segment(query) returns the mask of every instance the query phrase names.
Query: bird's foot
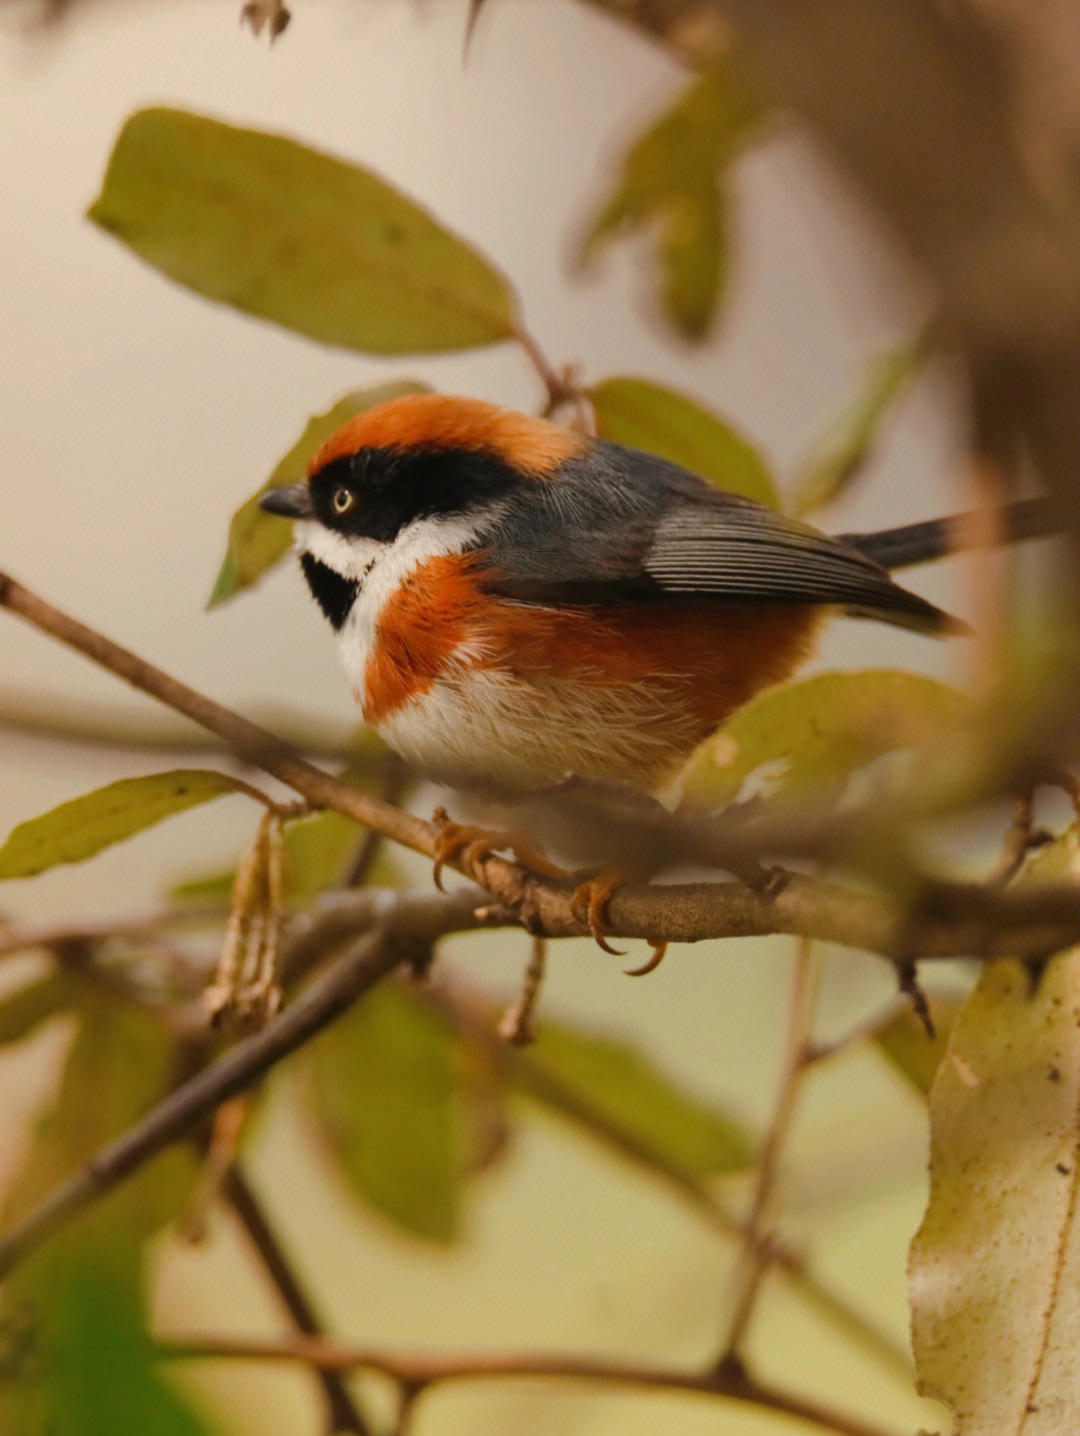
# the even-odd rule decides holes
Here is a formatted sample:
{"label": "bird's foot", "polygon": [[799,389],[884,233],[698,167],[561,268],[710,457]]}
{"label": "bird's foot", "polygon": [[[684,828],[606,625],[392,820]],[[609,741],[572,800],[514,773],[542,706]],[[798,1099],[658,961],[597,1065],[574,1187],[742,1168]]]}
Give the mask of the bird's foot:
{"label": "bird's foot", "polygon": [[[607,941],[608,921],[608,906],[615,893],[634,878],[632,874],[624,870],[611,870],[597,875],[581,883],[572,895],[571,907],[575,917],[586,924],[594,940],[603,951],[615,956],[625,956],[623,952],[612,947]],[[658,967],[666,952],[667,942],[653,942],[650,958],[641,966],[627,970],[627,975],[634,976],[646,975]]]}
{"label": "bird's foot", "polygon": [[442,869],[450,862],[477,877],[478,869],[487,858],[498,852],[510,852],[515,862],[534,873],[564,882],[569,876],[566,870],[553,863],[518,835],[510,831],[488,828],[472,824],[460,824],[450,819],[444,808],[438,807],[433,816],[433,822],[438,830],[434,857],[433,878],[437,887],[442,888]]}

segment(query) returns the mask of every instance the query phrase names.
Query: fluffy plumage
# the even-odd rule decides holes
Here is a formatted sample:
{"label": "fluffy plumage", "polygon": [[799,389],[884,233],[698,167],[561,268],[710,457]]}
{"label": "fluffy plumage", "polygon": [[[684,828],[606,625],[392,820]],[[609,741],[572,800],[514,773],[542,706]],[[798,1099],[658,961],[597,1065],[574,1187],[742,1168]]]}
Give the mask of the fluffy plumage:
{"label": "fluffy plumage", "polygon": [[306,484],[266,496],[266,508],[298,518],[296,538],[311,591],[339,635],[345,664],[364,715],[395,748],[424,769],[448,781],[516,790],[557,782],[568,773],[654,788],[733,710],[765,685],[783,679],[805,657],[822,614],[834,608],[927,632],[947,632],[953,623],[937,608],[894,583],[886,570],[855,548],[730,494],[663,460],[475,401],[411,395],[374,408],[346,424],[314,455]]}

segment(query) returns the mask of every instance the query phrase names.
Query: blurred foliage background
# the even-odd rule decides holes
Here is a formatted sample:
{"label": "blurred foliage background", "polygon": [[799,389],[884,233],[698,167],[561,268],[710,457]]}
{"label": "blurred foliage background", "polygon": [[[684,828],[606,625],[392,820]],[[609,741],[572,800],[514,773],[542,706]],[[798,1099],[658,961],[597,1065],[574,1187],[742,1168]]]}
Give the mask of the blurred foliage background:
{"label": "blurred foliage background", "polygon": [[[239,598],[283,553],[282,535],[245,500],[295,469],[320,434],[391,387],[428,386],[541,410],[576,386],[604,435],[665,453],[712,479],[840,531],[868,529],[966,507],[1036,475],[1067,499],[1074,481],[1074,36],[1051,5],[1034,28],[1007,5],[928,6],[614,5],[492,0],[472,17],[458,4],[356,3],[299,9],[271,49],[223,6],[86,3],[44,13],[6,0],[0,32],[3,288],[4,563],[49,598],[203,690],[355,765],[350,776],[428,813],[439,794],[413,785],[361,741],[334,655],[288,565]],[[907,1250],[926,1202],[927,1092],[939,1052],[894,1001],[894,971],[872,957],[777,937],[680,947],[641,985],[587,941],[553,945],[534,1047],[507,1050],[490,1036],[528,961],[529,939],[514,931],[445,940],[431,989],[382,988],[222,1116],[200,1146],[173,1150],[41,1248],[5,1285],[1,1410],[11,1431],[268,1432],[391,1431],[797,1430],[802,1420],[689,1393],[530,1379],[439,1385],[402,1416],[390,1381],[370,1372],[321,1387],[307,1371],[261,1362],[162,1360],[151,1340],[275,1337],[288,1326],[273,1248],[332,1337],[379,1354],[541,1352],[699,1371],[732,1333],[756,1380],[839,1413],[831,1428],[859,1433],[949,1428],[944,1409],[916,1397],[908,1352]],[[249,799],[193,792],[188,777],[135,790],[130,830],[202,796],[215,801],[96,854],[118,793],[13,838],[3,852],[0,1181],[9,1222],[213,1054],[193,1011],[220,938],[220,919],[118,934],[117,927],[172,902],[219,904],[253,823]],[[824,640],[816,676],[745,711],[694,766],[692,787],[725,802],[747,778],[837,803],[892,763],[907,784],[923,750],[941,751],[961,698],[1023,676],[1049,611],[1071,612],[1072,586],[983,553],[918,573],[918,590],[982,628],[982,641],[957,647],[843,623]],[[3,829],[111,782],[210,763],[193,733],[34,633],[4,623],[0,703]],[[299,905],[357,863],[353,827],[326,815],[290,829],[291,900]],[[1029,666],[1061,680],[1015,728],[1049,735],[1034,755],[1010,732],[1018,772],[1068,751],[1071,648]],[[992,870],[1009,817],[999,806],[929,844],[950,874]],[[780,1235],[786,1259],[760,1273],[734,1223],[748,1212]],[[430,864],[384,849],[370,882],[427,885]],[[969,973],[930,993],[943,1036]],[[26,942],[34,927],[64,930],[64,941]]]}

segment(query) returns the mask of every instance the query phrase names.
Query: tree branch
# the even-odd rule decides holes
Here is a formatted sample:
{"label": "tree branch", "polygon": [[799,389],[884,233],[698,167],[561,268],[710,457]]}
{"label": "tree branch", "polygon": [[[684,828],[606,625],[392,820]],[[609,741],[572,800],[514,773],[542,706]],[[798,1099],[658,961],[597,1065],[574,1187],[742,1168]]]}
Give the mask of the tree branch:
{"label": "tree branch", "polygon": [[791,1395],[755,1380],[740,1363],[728,1363],[722,1370],[697,1373],[633,1363],[540,1354],[476,1356],[405,1356],[337,1345],[321,1340],[298,1337],[283,1341],[247,1341],[224,1336],[159,1341],[157,1351],[167,1359],[220,1359],[301,1362],[336,1371],[368,1370],[387,1376],[414,1394],[443,1383],[501,1378],[537,1378],[569,1380],[637,1388],[681,1391],[734,1400],[788,1415],[843,1436],[890,1436],[884,1430],[832,1409]]}
{"label": "tree branch", "polygon": [[[889,899],[790,874],[780,884],[751,887],[737,883],[622,887],[610,901],[608,930],[612,936],[641,938],[652,943],[789,932],[884,955],[897,963],[932,957],[1012,955],[1033,958],[1069,945],[1080,937],[1080,890],[1062,885],[1002,892],[975,885],[922,881],[915,914]],[[240,757],[276,777],[314,806],[332,808],[431,858],[438,852],[439,832],[433,825],[339,781],[304,760],[275,735],[200,694],[51,605],[0,572],[0,604],[221,737]],[[855,812],[826,818],[819,813],[785,814],[772,821],[718,823],[710,818],[660,813],[630,817],[666,858],[702,859],[718,867],[741,868],[770,852],[858,861],[858,843],[870,847],[866,829],[881,830],[881,812]],[[572,909],[573,882],[553,882],[493,854],[476,859],[468,872],[525,925],[553,937],[587,935],[588,929]]]}

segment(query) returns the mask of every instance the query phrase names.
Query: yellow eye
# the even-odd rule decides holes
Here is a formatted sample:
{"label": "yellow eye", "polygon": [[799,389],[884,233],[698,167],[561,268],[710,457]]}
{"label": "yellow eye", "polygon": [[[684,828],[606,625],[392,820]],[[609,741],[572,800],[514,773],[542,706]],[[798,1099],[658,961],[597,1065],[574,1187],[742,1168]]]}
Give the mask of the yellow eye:
{"label": "yellow eye", "polygon": [[350,510],[354,502],[354,496],[351,490],[343,486],[339,486],[333,490],[331,497],[331,505],[336,515],[343,515]]}

